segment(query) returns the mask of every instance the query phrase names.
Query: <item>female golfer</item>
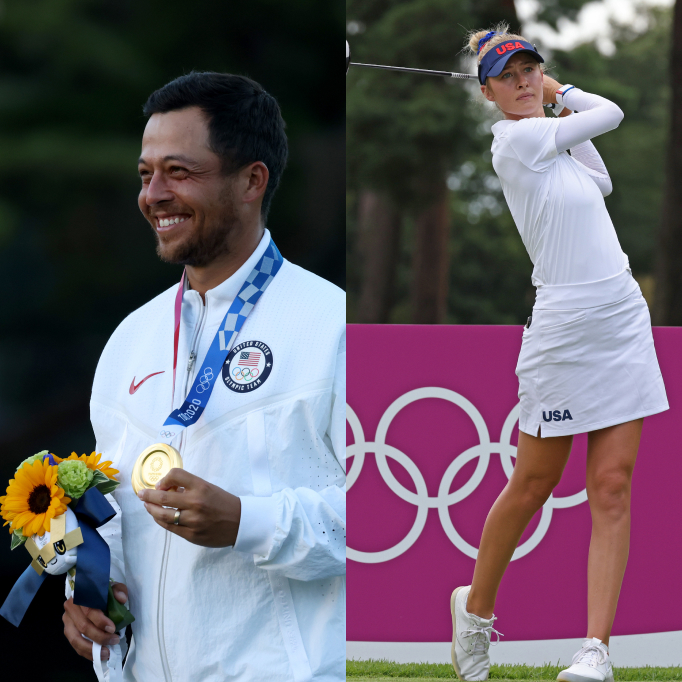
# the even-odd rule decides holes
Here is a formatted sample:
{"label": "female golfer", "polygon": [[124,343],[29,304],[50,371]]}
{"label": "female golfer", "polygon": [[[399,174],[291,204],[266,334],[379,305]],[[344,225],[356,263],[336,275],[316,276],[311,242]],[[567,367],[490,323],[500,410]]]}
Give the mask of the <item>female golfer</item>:
{"label": "female golfer", "polygon": [[[493,506],[485,523],[471,587],[458,587],[450,597],[453,622],[452,661],[460,680],[486,680],[490,664],[488,650],[495,617],[493,611],[500,582],[524,530],[558,483],[570,453],[573,435],[588,432],[586,488],[592,517],[592,531],[588,563],[588,611],[587,638],[570,667],[557,677],[570,682],[613,681],[608,645],[629,549],[631,480],[644,417],[667,410],[668,403],[654,347],[648,309],[621,247],[602,198],[612,192],[609,175],[590,139],[616,128],[624,116],[617,104],[569,85],[563,85],[543,74],[542,59],[531,43],[501,26],[495,31],[474,33],[468,45],[478,57],[479,79],[484,96],[499,107],[505,118],[493,125],[492,161],[519,232],[534,265],[532,283],[538,288],[533,314],[525,328],[518,366],[520,409],[518,451],[513,475]],[[564,107],[557,118],[544,116],[543,101]]]}

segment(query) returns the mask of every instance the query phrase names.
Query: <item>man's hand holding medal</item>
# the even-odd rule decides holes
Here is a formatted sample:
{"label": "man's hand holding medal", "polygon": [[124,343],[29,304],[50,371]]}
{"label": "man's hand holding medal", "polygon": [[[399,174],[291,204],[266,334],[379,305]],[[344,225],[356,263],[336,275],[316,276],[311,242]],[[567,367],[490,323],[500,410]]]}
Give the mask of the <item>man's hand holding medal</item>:
{"label": "man's hand holding medal", "polygon": [[241,511],[241,503],[238,497],[180,468],[173,468],[156,485],[156,489],[140,489],[138,494],[148,512],[161,527],[197,545],[216,548],[235,545],[239,526]]}

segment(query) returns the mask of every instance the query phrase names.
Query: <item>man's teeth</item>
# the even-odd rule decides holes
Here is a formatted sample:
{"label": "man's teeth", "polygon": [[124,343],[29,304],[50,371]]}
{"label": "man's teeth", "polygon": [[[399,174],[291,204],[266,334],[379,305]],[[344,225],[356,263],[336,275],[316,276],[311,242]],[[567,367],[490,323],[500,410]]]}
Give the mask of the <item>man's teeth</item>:
{"label": "man's teeth", "polygon": [[159,219],[159,227],[167,227],[173,224],[183,223],[187,218],[185,217],[175,217],[168,219]]}

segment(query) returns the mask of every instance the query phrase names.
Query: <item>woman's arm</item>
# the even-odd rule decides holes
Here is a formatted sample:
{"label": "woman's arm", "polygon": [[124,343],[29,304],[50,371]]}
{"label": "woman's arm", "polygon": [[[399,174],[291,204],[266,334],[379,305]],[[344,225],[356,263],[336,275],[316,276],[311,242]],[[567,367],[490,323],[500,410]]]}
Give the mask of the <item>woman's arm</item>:
{"label": "woman's arm", "polygon": [[[573,111],[580,112],[577,116],[562,117],[557,129],[555,140],[557,151],[561,152],[572,148],[593,138],[616,128],[622,120],[624,115],[621,109],[614,103],[600,96],[585,92],[575,87],[567,91],[563,97],[564,106]],[[544,102],[556,102],[556,91],[563,87],[557,81],[545,75],[543,85]]]}
{"label": "woman's arm", "polygon": [[[603,161],[597,150],[591,140],[588,140],[570,148],[570,153],[573,159],[583,166],[584,170],[593,180],[604,197],[610,195],[612,191],[612,185],[609,174]],[[573,113],[568,108],[564,108],[558,117],[562,118]]]}
{"label": "woman's arm", "polygon": [[597,185],[603,196],[608,196],[612,191],[612,184],[606,167],[600,155],[591,141],[587,141],[570,148],[571,156],[583,166],[587,172]]}

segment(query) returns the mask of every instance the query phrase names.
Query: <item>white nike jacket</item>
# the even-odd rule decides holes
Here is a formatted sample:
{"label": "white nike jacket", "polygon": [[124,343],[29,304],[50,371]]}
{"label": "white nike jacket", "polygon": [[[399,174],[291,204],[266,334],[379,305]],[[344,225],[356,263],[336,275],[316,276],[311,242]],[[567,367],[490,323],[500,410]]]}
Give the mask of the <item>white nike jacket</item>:
{"label": "white nike jacket", "polygon": [[[157,434],[171,410],[175,285],[130,315],[116,330],[103,351],[94,380],[90,411],[98,449],[118,470],[121,483],[113,495],[120,508],[116,518],[99,530],[112,549],[112,577],[128,585],[133,639],[124,670],[124,680],[142,682],[306,681],[337,682],[345,679],[345,475],[342,463],[345,450],[345,295],[338,287],[286,261],[247,319],[234,345],[257,341],[272,365],[262,371],[263,381],[249,391],[219,376],[204,414],[172,444],[179,449],[186,470],[242,498],[241,523],[235,547],[214,549],[195,545],[157,526],[131,487],[131,473],[139,453],[159,440]],[[174,408],[182,404],[222,319],[246,277],[270,242],[267,229],[257,249],[237,273],[207,294],[205,306],[196,290],[184,291]]]}

